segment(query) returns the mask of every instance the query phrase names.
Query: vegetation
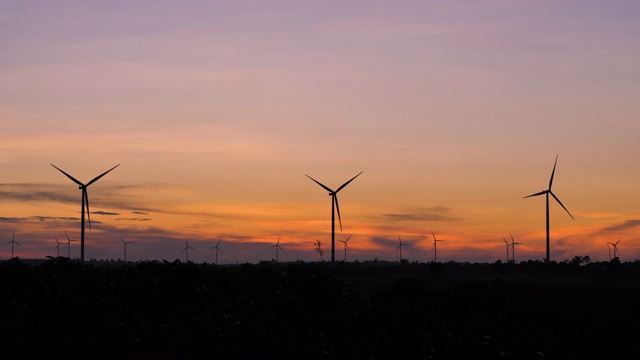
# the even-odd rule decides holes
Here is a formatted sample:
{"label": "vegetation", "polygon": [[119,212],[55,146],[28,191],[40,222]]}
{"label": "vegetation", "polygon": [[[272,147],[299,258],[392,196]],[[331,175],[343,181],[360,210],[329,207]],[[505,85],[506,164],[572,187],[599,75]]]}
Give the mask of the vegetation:
{"label": "vegetation", "polygon": [[121,262],[89,262],[84,264],[64,258],[53,258],[39,265],[30,265],[18,259],[0,262],[0,343],[4,349],[14,349],[26,355],[65,353],[81,355],[80,349],[92,349],[102,357],[160,356],[174,358],[269,358],[298,356],[335,359],[462,358],[592,358],[598,356],[636,358],[640,355],[640,262],[593,262],[580,258],[558,263],[528,262],[481,264],[462,263],[356,262],[279,263],[273,262],[222,266],[167,261]]}

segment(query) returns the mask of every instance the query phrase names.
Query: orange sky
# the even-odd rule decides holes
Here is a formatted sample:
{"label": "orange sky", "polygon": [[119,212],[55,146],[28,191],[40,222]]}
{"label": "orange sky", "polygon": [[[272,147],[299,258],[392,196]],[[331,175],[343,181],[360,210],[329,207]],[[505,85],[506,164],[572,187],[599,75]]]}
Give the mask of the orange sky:
{"label": "orange sky", "polygon": [[[413,2],[368,1],[304,3],[286,1],[217,3],[193,1],[154,4],[117,2],[33,4],[3,0],[0,65],[0,218],[1,258],[10,257],[12,231],[21,245],[14,250],[22,259],[55,255],[55,237],[79,239],[80,190],[49,164],[53,163],[83,182],[120,163],[119,167],[88,188],[94,228],[87,232],[86,258],[123,258],[121,237],[128,241],[128,259],[184,259],[185,238],[196,250],[189,253],[191,261],[215,260],[214,246],[221,238],[221,263],[254,262],[275,258],[274,244],[281,236],[280,260],[319,260],[312,243],[317,239],[330,244],[330,196],[306,175],[335,188],[361,171],[365,172],[339,193],[343,232],[336,232],[338,241],[350,235],[348,259],[399,259],[398,236],[407,244],[402,255],[411,261],[433,260],[431,230],[444,241],[437,244],[440,261],[505,261],[504,237],[517,239],[516,260],[543,259],[545,251],[545,197],[522,198],[546,188],[556,155],[558,159],[553,190],[576,219],[572,220],[559,205],[551,202],[551,257],[558,261],[584,254],[595,260],[608,260],[607,242],[622,239],[618,248],[623,261],[640,256],[639,235],[640,168],[637,164],[640,107],[636,99],[640,87],[639,5],[623,1],[563,2],[486,1],[470,3],[445,1]],[[336,259],[343,259],[342,243],[337,244]],[[72,257],[79,257],[79,245],[72,243]]]}

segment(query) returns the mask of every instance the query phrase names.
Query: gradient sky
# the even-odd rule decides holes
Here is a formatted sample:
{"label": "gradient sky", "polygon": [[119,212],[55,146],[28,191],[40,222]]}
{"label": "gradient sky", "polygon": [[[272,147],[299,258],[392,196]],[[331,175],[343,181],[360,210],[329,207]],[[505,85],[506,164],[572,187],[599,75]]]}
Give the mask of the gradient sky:
{"label": "gradient sky", "polygon": [[[319,260],[313,244],[316,239],[324,241],[329,259],[331,197],[305,174],[334,189],[361,171],[365,172],[339,193],[343,228],[335,237],[341,241],[351,234],[349,260],[398,259],[398,235],[408,245],[402,255],[411,261],[433,260],[431,230],[438,236],[438,260],[479,262],[505,260],[504,237],[517,239],[516,261],[545,257],[545,197],[522,198],[547,188],[555,158],[559,155],[553,190],[576,219],[572,220],[557,203],[551,203],[551,258],[558,261],[587,254],[594,260],[608,260],[607,242],[622,239],[618,248],[623,262],[640,258],[640,101],[640,3],[632,1],[72,1],[0,1],[0,259],[10,258],[12,232],[22,247],[15,247],[16,256],[34,259],[56,254],[54,238],[80,240],[80,189],[49,164],[53,163],[84,183],[117,164],[117,168],[88,188],[94,228],[86,234],[86,258],[123,258],[122,238],[129,241],[128,260],[184,259],[185,238],[194,249],[189,260],[214,262],[214,246],[221,238],[219,263],[254,262],[275,258],[274,243],[281,237],[280,261]],[[343,259],[342,243],[336,243],[336,259]],[[71,247],[71,257],[79,257],[78,241]]]}

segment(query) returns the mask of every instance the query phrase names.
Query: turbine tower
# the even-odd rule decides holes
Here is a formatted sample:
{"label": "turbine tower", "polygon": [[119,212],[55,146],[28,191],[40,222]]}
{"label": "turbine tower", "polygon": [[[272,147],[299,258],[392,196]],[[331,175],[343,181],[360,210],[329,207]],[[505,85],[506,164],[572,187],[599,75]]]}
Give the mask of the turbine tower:
{"label": "turbine tower", "polygon": [[332,204],[331,227],[331,261],[334,262],[335,260],[335,212],[337,211],[341,232],[342,230],[341,220],[338,202],[337,193],[341,190],[362,173],[362,171],[335,190],[335,191],[307,175],[306,176],[315,182],[323,188],[329,192],[329,194],[332,198]]}
{"label": "turbine tower", "polygon": [[621,241],[621,237],[617,242],[613,243],[609,242],[613,247],[613,252],[614,258],[619,258],[619,255],[617,247],[618,243]]}
{"label": "turbine tower", "polygon": [[128,244],[134,242],[132,241],[128,241],[128,242],[123,240],[121,236],[120,238],[124,246],[124,260],[126,263],[127,259],[127,246]]}
{"label": "turbine tower", "polygon": [[398,235],[399,244],[396,250],[400,252],[400,262],[402,262],[402,246],[408,246],[408,244],[404,244],[401,240],[400,235]]}
{"label": "turbine tower", "polygon": [[444,240],[440,240],[436,239],[435,235],[432,230],[431,232],[434,239],[433,245],[434,253],[434,262],[437,262],[437,242],[441,241],[445,241]]}
{"label": "turbine tower", "polygon": [[611,251],[610,242],[607,242],[607,244],[609,255],[609,260],[612,260]]}
{"label": "turbine tower", "polygon": [[509,261],[509,247],[511,246],[505,238],[503,236],[503,239],[506,245],[506,250],[507,260],[507,264]]}
{"label": "turbine tower", "polygon": [[185,238],[185,247],[182,251],[182,252],[186,252],[186,262],[189,262],[189,249],[198,251],[194,248],[189,246],[187,241]]}
{"label": "turbine tower", "polygon": [[512,256],[512,260],[515,264],[515,245],[520,244],[522,243],[519,243],[515,242],[513,237],[512,234],[510,234],[511,238]]}
{"label": "turbine tower", "polygon": [[349,250],[348,244],[349,238],[350,240],[351,235],[349,235],[346,240],[339,240],[339,241],[344,243],[344,260],[346,263],[347,253],[348,248]]}
{"label": "turbine tower", "polygon": [[280,242],[280,238],[279,236],[276,244],[271,246],[276,248],[276,262],[280,261],[278,259],[279,250],[280,250],[284,251],[279,244]]}
{"label": "turbine tower", "polygon": [[68,249],[68,257],[70,260],[70,247],[71,249],[70,243],[73,241],[77,241],[75,240],[71,240],[66,232],[65,233],[65,234],[68,240],[66,244],[66,246]]}
{"label": "turbine tower", "polygon": [[57,249],[57,257],[60,257],[59,252],[60,254],[60,244],[61,244],[55,235],[54,238],[57,244],[55,248],[56,251]]}
{"label": "turbine tower", "polygon": [[215,249],[216,254],[215,259],[216,266],[218,263],[218,252],[222,253],[221,249],[219,248],[220,242],[221,241],[219,238],[217,245],[209,248],[211,249]]}
{"label": "turbine tower", "polygon": [[557,163],[558,156],[557,155],[554,165],[552,173],[550,178],[549,185],[548,189],[539,192],[525,197],[523,198],[527,198],[542,195],[546,195],[546,263],[550,262],[550,241],[549,230],[550,226],[549,217],[549,193],[554,198],[571,217],[573,220],[574,218],[571,214],[558,198],[551,190],[552,185],[555,171]]}
{"label": "turbine tower", "polygon": [[89,202],[87,192],[87,188],[92,184],[108,173],[114,169],[119,166],[119,164],[108,170],[85,184],[82,183],[70,175],[59,168],[52,164],[51,165],[62,173],[75,183],[79,185],[79,189],[82,190],[81,209],[81,256],[80,258],[81,262],[84,262],[84,246],[85,224],[85,205],[90,230],[91,228]]}
{"label": "turbine tower", "polygon": [[14,256],[14,245],[16,244],[21,247],[23,247],[16,241],[15,240],[15,230],[13,233],[12,240],[6,243],[5,245],[11,244],[11,257],[13,260]]}

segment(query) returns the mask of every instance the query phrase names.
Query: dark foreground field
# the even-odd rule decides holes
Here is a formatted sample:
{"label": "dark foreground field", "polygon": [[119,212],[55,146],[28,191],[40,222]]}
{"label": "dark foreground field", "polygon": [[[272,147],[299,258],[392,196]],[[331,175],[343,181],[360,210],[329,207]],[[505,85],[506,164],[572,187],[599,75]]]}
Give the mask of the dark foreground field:
{"label": "dark foreground field", "polygon": [[269,263],[219,266],[177,262],[153,261],[131,264],[102,262],[83,265],[58,257],[38,265],[30,265],[18,260],[0,262],[0,350],[24,354],[92,358],[130,358],[137,357],[246,359],[250,358],[389,359],[472,358],[518,359],[529,358],[640,358],[640,263],[594,263],[588,264],[525,262],[518,264],[445,264],[369,262],[353,263]]}

